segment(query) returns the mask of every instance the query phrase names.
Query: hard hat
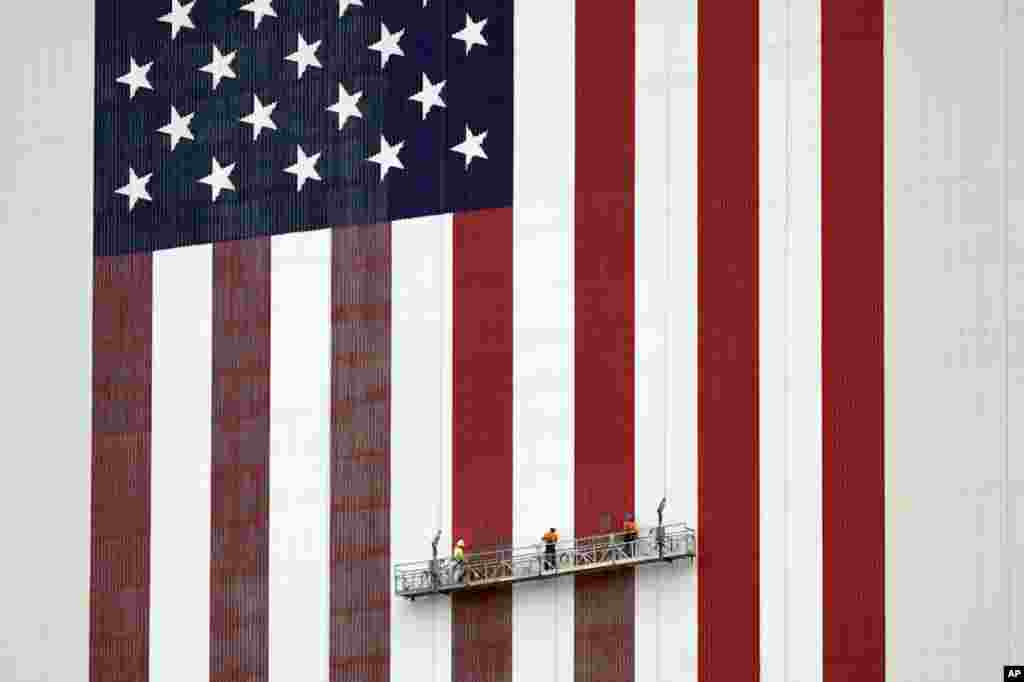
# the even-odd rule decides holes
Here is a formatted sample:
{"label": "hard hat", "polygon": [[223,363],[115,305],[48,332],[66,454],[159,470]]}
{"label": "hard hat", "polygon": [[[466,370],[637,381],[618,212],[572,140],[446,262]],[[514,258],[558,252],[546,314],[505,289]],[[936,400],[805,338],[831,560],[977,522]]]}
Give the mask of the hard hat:
{"label": "hard hat", "polygon": [[456,544],[456,546],[460,547],[464,547],[466,545],[465,544],[464,540],[460,539]]}

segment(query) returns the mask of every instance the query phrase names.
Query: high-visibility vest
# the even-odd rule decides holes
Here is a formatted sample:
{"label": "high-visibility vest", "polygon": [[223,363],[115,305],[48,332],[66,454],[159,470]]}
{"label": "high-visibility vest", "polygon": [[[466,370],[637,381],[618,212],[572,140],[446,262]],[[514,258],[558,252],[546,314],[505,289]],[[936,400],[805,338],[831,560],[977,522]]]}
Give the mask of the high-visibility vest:
{"label": "high-visibility vest", "polygon": [[462,547],[456,546],[453,552],[453,558],[458,561],[464,560],[464,550]]}
{"label": "high-visibility vest", "polygon": [[547,543],[557,543],[559,539],[557,532],[555,534],[549,531],[544,533],[542,540]]}
{"label": "high-visibility vest", "polygon": [[624,532],[629,533],[636,533],[638,530],[637,524],[633,521],[628,521],[624,523]]}

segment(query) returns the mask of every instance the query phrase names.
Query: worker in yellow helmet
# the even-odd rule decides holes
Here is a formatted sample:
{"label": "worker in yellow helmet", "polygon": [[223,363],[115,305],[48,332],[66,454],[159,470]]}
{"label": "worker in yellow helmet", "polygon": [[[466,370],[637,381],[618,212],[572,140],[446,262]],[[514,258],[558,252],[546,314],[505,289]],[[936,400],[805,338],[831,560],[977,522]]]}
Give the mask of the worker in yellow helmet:
{"label": "worker in yellow helmet", "polygon": [[453,576],[456,582],[462,582],[464,576],[465,544],[464,540],[460,538],[456,543],[453,552],[452,557],[454,561],[454,565]]}

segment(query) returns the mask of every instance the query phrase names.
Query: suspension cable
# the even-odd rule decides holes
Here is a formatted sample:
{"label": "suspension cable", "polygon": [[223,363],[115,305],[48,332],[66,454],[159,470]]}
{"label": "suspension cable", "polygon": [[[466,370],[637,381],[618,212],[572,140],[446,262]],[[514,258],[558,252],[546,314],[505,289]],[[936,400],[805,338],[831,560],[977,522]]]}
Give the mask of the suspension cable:
{"label": "suspension cable", "polygon": [[672,369],[671,359],[672,351],[672,335],[671,296],[673,275],[671,253],[672,245],[671,234],[672,212],[672,180],[671,167],[672,157],[671,112],[672,72],[671,68],[672,36],[671,22],[666,22],[666,38],[664,50],[665,84],[665,112],[666,116],[665,143],[665,171],[666,193],[664,231],[664,279],[665,285],[664,308],[664,382],[663,411],[664,417],[663,468],[664,498],[668,497],[670,491],[669,478],[669,454],[671,442],[672,405],[671,401]]}
{"label": "suspension cable", "polygon": [[[665,102],[665,172],[666,192],[664,226],[664,354],[663,439],[663,496],[666,500],[671,492],[670,477],[671,426],[673,421],[672,400],[672,294],[673,271],[672,266],[672,163],[673,154],[672,145],[672,63],[671,58],[674,33],[672,29],[673,22],[666,21],[664,25],[666,33],[664,46]],[[663,569],[656,572],[656,609],[655,674],[657,680],[662,680],[662,606],[664,582]]]}
{"label": "suspension cable", "polygon": [[[446,230],[447,222],[441,219],[438,228],[440,255],[440,263],[435,281],[438,289],[439,303],[439,318],[440,356],[438,364],[438,388],[439,392],[438,401],[438,487],[436,527],[444,536],[443,527],[446,501],[445,492],[446,433],[447,429],[446,410],[446,371],[448,351],[448,321],[446,291],[449,274],[448,269]],[[441,629],[440,622],[443,617],[443,608],[447,602],[441,599],[436,606],[437,611],[433,620],[434,632],[434,644],[432,653],[434,674],[436,682],[443,682],[440,678],[441,672],[438,667],[438,653],[441,643]]]}
{"label": "suspension cable", "polygon": [[439,471],[438,478],[437,528],[443,532],[444,508],[445,504],[444,489],[445,485],[446,409],[446,371],[448,344],[448,334],[446,297],[445,293],[448,275],[447,248],[445,231],[446,223],[442,220],[439,227],[440,257],[440,266],[436,280],[438,289],[439,301],[440,339],[440,356],[438,364],[439,379],[438,384],[439,395],[438,400],[438,434],[439,438],[438,467]]}

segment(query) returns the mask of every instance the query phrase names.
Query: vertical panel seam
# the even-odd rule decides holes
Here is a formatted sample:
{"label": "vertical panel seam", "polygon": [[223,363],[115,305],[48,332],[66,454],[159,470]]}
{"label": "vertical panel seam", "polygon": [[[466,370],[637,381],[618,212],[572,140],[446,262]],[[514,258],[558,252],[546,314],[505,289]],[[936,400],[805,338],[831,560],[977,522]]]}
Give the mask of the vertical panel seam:
{"label": "vertical panel seam", "polygon": [[[576,190],[575,159],[577,151],[575,147],[576,133],[576,95],[568,98],[567,116],[572,143],[572,160],[568,185],[568,228],[569,232],[568,247],[568,293],[570,301],[570,319],[575,322],[576,296],[576,204],[575,200]],[[570,518],[568,529],[575,538],[576,520],[575,516],[576,502],[576,443],[575,436],[576,410],[576,332],[575,324],[568,337],[570,343],[568,381],[570,394],[568,403],[570,436],[569,469],[568,495],[572,498],[566,508]],[[576,20],[576,0],[567,0],[569,16],[569,39],[567,43],[569,58],[569,80],[575,94],[577,65],[576,60],[577,41]],[[570,578],[571,588],[567,590],[572,601],[572,608],[567,625],[572,624],[575,629],[578,590],[575,575]],[[573,648],[568,657],[570,662],[575,661],[577,656],[575,631],[567,640]]]}
{"label": "vertical panel seam", "polygon": [[1010,18],[1008,0],[1002,0],[1002,15],[1000,56],[1002,70],[1000,87],[1001,95],[1001,127],[1002,149],[1000,220],[1002,232],[1001,267],[1002,320],[1003,336],[1001,348],[1001,358],[1002,370],[1000,379],[1001,407],[1000,437],[1002,454],[1001,471],[1002,480],[1001,491],[1001,553],[1003,590],[1007,621],[1006,662],[1015,662],[1014,625],[1012,566],[1010,559],[1010,527],[1013,522],[1010,512],[1009,475],[1009,421],[1008,417],[1009,385],[1009,305],[1009,196],[1008,179],[1009,157],[1009,24]]}
{"label": "vertical panel seam", "polygon": [[[440,319],[439,331],[440,337],[440,356],[438,366],[438,384],[439,388],[438,405],[439,414],[438,451],[438,478],[437,529],[444,533],[444,490],[446,474],[444,464],[445,435],[449,420],[445,419],[446,400],[445,373],[448,348],[447,337],[447,327],[448,321],[445,291],[449,269],[446,246],[447,221],[441,220],[438,226],[438,242],[440,254],[440,264],[435,281],[438,288]],[[443,597],[436,606],[436,613],[433,620],[434,630],[434,640],[432,650],[433,673],[436,682],[440,682],[439,654],[441,635],[439,622],[443,617],[443,608],[454,608],[451,598]],[[454,543],[456,539],[452,538],[448,544]]]}
{"label": "vertical panel seam", "polygon": [[[576,109],[576,97],[568,98],[567,116],[573,142],[572,161],[568,186],[568,210],[569,250],[568,294],[570,298],[570,319],[575,320],[576,294],[574,283],[576,279],[576,205],[575,201],[576,183],[575,169]],[[575,516],[576,502],[576,452],[575,431],[576,409],[576,331],[574,327],[568,337],[570,343],[568,384],[570,393],[569,404],[569,425],[570,429],[569,478],[568,494],[571,498],[566,510],[570,516],[569,530],[575,538],[576,520]],[[574,93],[576,81],[576,45],[577,41],[576,24],[576,0],[568,0],[570,34],[567,47],[569,55],[569,70],[568,77]],[[576,579],[574,575],[570,580],[572,589],[566,589],[573,605],[569,621],[575,628],[576,596]],[[577,653],[575,649],[575,635],[566,639],[574,649],[567,655],[570,662],[575,660]],[[556,607],[556,619],[558,611]]]}
{"label": "vertical panel seam", "polygon": [[784,560],[785,560],[782,588],[783,644],[781,652],[784,681],[790,679],[790,663],[788,655],[791,626],[788,604],[790,571],[788,565],[792,542],[790,529],[791,503],[791,483],[793,472],[793,455],[791,439],[792,399],[792,349],[793,325],[791,300],[792,284],[792,226],[791,222],[792,154],[792,32],[792,11],[791,0],[786,0],[785,9],[784,50],[784,92],[785,142],[784,163],[785,185],[784,201],[783,294],[784,335],[783,348],[783,417],[782,432],[784,460],[783,491],[783,522],[782,527]]}
{"label": "vertical panel seam", "polygon": [[[671,257],[672,251],[671,229],[673,213],[672,196],[672,163],[673,157],[672,134],[673,55],[674,39],[678,34],[678,27],[667,21],[665,25],[664,58],[665,88],[665,191],[664,240],[664,294],[661,298],[664,309],[664,332],[663,349],[664,375],[663,380],[664,404],[662,409],[663,429],[663,498],[667,499],[670,493],[670,454],[672,442],[672,361],[672,290],[673,274]],[[657,568],[655,590],[655,672],[657,682],[663,682],[663,633],[662,605],[665,583],[665,572],[659,564]],[[635,592],[637,600],[640,591],[637,587]]]}

